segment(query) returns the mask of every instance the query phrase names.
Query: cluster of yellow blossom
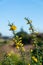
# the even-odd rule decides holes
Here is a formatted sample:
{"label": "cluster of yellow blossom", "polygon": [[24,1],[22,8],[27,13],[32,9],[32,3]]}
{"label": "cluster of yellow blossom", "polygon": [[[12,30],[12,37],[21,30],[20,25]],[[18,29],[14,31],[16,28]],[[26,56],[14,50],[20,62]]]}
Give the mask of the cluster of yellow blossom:
{"label": "cluster of yellow blossom", "polygon": [[16,30],[18,28],[14,25],[11,25],[10,28],[10,30]]}
{"label": "cluster of yellow blossom", "polygon": [[20,37],[16,36],[13,40],[15,43],[17,49],[20,49],[20,47],[22,51],[25,51],[24,46],[23,48],[22,37]]}
{"label": "cluster of yellow blossom", "polygon": [[25,51],[25,48],[23,47],[16,46],[17,49],[20,49],[20,47],[22,51]]}
{"label": "cluster of yellow blossom", "polygon": [[19,49],[21,48],[22,51],[26,51],[25,50],[22,43],[19,41],[20,42],[16,43],[16,48]]}

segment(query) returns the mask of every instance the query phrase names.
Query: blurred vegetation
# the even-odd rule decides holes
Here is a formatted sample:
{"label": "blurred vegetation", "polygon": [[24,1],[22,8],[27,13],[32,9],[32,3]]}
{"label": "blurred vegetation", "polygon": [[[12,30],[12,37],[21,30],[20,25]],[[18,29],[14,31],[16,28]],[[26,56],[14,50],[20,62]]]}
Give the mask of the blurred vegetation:
{"label": "blurred vegetation", "polygon": [[[23,28],[21,28],[21,30],[18,32],[17,32],[15,36],[18,35],[20,37],[22,37],[22,42],[24,45],[28,44],[32,44],[33,43],[32,36],[31,35],[33,34],[28,34],[27,32],[23,30]],[[0,45],[7,44],[8,42],[8,40],[12,40],[13,39],[8,36],[3,36],[0,32]],[[38,33],[40,34],[36,34],[38,39],[38,45],[41,46],[43,42],[43,33]]]}
{"label": "blurred vegetation", "polygon": [[2,37],[2,34],[0,32],[0,37]]}
{"label": "blurred vegetation", "polygon": [[[4,58],[3,59],[1,63],[0,61],[0,65],[24,65],[24,64],[19,54],[11,53],[10,52],[11,56],[9,54],[5,54]],[[27,65],[27,63],[25,64]]]}
{"label": "blurred vegetation", "polygon": [[0,35],[0,46],[1,46],[10,42],[8,41],[12,39],[8,36],[3,36],[1,32]]}
{"label": "blurred vegetation", "polygon": [[[23,30],[23,28],[21,28],[21,30],[18,32],[17,32],[15,36],[18,35],[20,37],[22,37],[22,43],[25,44],[32,44],[33,43],[32,36],[31,35],[33,34],[29,34]],[[40,47],[43,42],[43,33],[36,34],[37,37],[39,42],[38,43],[38,44]]]}
{"label": "blurred vegetation", "polygon": [[[29,30],[31,30],[31,34],[29,34],[26,32],[21,28],[21,30],[19,32],[15,33],[15,30],[16,30],[16,26],[12,24],[12,25],[9,25],[10,26],[10,29],[13,33],[14,34],[14,37],[12,39],[8,37],[4,37],[0,34],[0,44],[5,44],[8,43],[8,40],[10,40],[11,41],[12,40],[15,43],[16,46],[15,46],[18,51],[19,54],[17,54],[16,53],[14,54],[14,51],[11,51],[10,53],[8,52],[8,53],[5,53],[3,54],[4,56],[3,56],[3,59],[1,60],[0,65],[42,65],[43,62],[43,34],[38,32],[35,32],[34,28],[33,28],[32,21],[27,19],[27,18],[25,18],[27,20],[27,24],[29,24],[30,27],[29,27]],[[30,50],[25,50],[24,44],[32,44],[33,45],[33,49],[31,47]],[[27,54],[30,55],[27,57]],[[4,39],[4,40],[1,40]],[[21,37],[23,37],[21,38]],[[25,43],[23,44],[23,43]],[[4,54],[5,54],[5,55]]]}
{"label": "blurred vegetation", "polygon": [[22,43],[25,44],[30,44],[31,42],[31,37],[28,33],[23,30],[23,28],[20,28],[22,29],[18,32],[17,32],[15,36],[18,35],[16,36],[22,37]]}

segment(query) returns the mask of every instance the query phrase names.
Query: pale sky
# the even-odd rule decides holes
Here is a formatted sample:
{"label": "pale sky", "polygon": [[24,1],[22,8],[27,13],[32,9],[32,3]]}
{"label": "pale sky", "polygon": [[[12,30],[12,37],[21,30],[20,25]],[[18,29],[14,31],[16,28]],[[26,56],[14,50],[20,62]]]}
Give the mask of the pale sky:
{"label": "pale sky", "polygon": [[20,30],[22,26],[23,28],[26,32],[30,32],[28,30],[28,25],[26,25],[26,20],[25,22],[24,18],[27,17],[33,21],[33,24],[36,29],[40,32],[43,32],[43,0],[0,0],[0,32],[4,35],[5,35],[9,36],[7,35],[11,36],[12,34],[9,30],[8,24],[8,20],[12,23],[13,22],[17,27],[17,31],[21,31]]}

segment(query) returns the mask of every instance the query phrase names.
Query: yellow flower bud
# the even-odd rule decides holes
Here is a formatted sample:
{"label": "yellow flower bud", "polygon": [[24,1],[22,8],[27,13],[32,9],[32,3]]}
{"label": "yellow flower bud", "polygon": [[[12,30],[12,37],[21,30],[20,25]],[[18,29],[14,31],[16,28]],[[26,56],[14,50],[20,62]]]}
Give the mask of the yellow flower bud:
{"label": "yellow flower bud", "polygon": [[14,52],[12,49],[8,54],[8,56],[10,56],[15,53]]}
{"label": "yellow flower bud", "polygon": [[23,46],[23,45],[24,44],[20,45]]}
{"label": "yellow flower bud", "polygon": [[17,44],[16,48],[19,49],[19,46]]}
{"label": "yellow flower bud", "polygon": [[22,51],[25,51],[25,49],[26,48],[22,47]]}
{"label": "yellow flower bud", "polygon": [[16,44],[19,45],[19,42]]}
{"label": "yellow flower bud", "polygon": [[38,59],[34,56],[32,56],[32,59],[36,62],[38,62]]}
{"label": "yellow flower bud", "polygon": [[28,65],[30,65],[29,63]]}
{"label": "yellow flower bud", "polygon": [[39,64],[42,65],[42,63]]}
{"label": "yellow flower bud", "polygon": [[8,53],[8,56],[11,56],[11,53]]}
{"label": "yellow flower bud", "polygon": [[29,20],[30,23],[32,23],[32,20]]}
{"label": "yellow flower bud", "polygon": [[30,51],[33,52],[32,48]]}
{"label": "yellow flower bud", "polygon": [[18,38],[21,39],[22,39],[22,37]]}

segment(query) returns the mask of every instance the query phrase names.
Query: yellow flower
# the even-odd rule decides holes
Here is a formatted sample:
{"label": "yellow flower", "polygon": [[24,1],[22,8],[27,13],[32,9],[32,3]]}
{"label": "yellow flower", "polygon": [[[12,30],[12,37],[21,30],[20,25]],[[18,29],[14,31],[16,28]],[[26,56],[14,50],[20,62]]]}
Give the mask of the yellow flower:
{"label": "yellow flower", "polygon": [[17,44],[16,48],[19,49],[19,46]]}
{"label": "yellow flower", "polygon": [[34,56],[32,56],[32,59],[36,62],[38,62],[38,59]]}
{"label": "yellow flower", "polygon": [[42,63],[39,64],[42,65]]}
{"label": "yellow flower", "polygon": [[25,49],[26,48],[22,47],[22,51],[25,51]]}
{"label": "yellow flower", "polygon": [[15,53],[14,52],[13,50],[9,52],[8,55],[9,56],[10,56]]}
{"label": "yellow flower", "polygon": [[23,45],[24,44],[20,45],[23,46]]}
{"label": "yellow flower", "polygon": [[11,27],[10,25],[10,30],[16,30],[18,28],[14,25],[12,25]]}
{"label": "yellow flower", "polygon": [[21,40],[18,42],[21,43],[23,41]]}
{"label": "yellow flower", "polygon": [[30,65],[29,63],[28,65]]}
{"label": "yellow flower", "polygon": [[14,51],[12,49],[10,53],[13,54],[14,54]]}
{"label": "yellow flower", "polygon": [[21,47],[23,47],[23,44],[21,43],[18,45]]}
{"label": "yellow flower", "polygon": [[21,39],[22,39],[22,37],[18,38]]}
{"label": "yellow flower", "polygon": [[33,52],[32,48],[30,51]]}
{"label": "yellow flower", "polygon": [[11,56],[11,53],[8,53],[8,56]]}
{"label": "yellow flower", "polygon": [[15,44],[17,45],[21,44],[19,43],[19,42]]}
{"label": "yellow flower", "polygon": [[32,20],[29,20],[30,23],[32,23]]}

